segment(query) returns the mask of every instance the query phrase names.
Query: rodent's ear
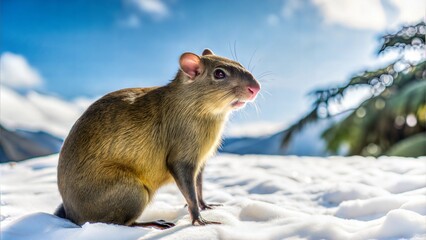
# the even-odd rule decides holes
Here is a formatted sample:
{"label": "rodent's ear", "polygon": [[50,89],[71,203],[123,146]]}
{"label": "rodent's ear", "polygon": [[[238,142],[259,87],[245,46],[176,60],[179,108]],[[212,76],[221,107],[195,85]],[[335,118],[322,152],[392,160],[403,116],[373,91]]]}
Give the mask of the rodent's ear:
{"label": "rodent's ear", "polygon": [[202,56],[209,55],[216,55],[212,52],[214,51],[211,51],[211,50],[207,48],[207,49],[204,50],[202,54]]}
{"label": "rodent's ear", "polygon": [[183,54],[182,54],[179,61],[181,70],[192,80],[202,72],[202,65],[201,60],[199,56],[193,53],[188,52]]}

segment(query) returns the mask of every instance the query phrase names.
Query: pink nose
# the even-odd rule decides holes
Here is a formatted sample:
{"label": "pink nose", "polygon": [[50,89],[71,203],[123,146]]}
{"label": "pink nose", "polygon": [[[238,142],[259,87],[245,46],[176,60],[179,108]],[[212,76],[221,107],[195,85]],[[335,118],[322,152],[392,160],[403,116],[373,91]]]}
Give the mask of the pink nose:
{"label": "pink nose", "polygon": [[250,100],[254,99],[259,91],[260,91],[260,87],[258,86],[249,86],[248,89],[249,92],[251,93]]}

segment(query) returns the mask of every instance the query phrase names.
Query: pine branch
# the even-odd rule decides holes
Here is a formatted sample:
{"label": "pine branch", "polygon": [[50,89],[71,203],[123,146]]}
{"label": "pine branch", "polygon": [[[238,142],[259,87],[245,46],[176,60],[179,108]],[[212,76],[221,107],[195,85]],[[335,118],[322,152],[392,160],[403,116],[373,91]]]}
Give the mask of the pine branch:
{"label": "pine branch", "polygon": [[378,55],[387,49],[392,48],[398,48],[402,49],[408,46],[413,45],[413,41],[414,39],[418,40],[418,44],[423,47],[425,43],[425,39],[426,27],[425,22],[421,22],[416,25],[403,27],[401,30],[394,34],[388,34],[382,37],[383,43],[381,47],[378,52]]}

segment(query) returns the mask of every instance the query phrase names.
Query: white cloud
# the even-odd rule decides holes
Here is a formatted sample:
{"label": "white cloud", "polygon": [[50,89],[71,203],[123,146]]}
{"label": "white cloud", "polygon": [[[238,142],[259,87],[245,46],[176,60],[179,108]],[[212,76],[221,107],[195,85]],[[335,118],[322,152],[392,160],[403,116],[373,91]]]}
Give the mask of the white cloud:
{"label": "white cloud", "polygon": [[0,106],[1,112],[0,121],[2,125],[12,129],[24,129],[36,131],[41,130],[45,131],[59,137],[64,138],[68,133],[74,123],[84,111],[94,100],[85,98],[78,98],[71,102],[66,101],[56,97],[47,95],[43,95],[36,92],[30,92],[25,95],[18,94],[17,92],[3,85],[0,89]]}
{"label": "white cloud", "polygon": [[130,15],[125,18],[119,21],[119,25],[124,27],[131,28],[136,28],[140,26],[140,20],[138,16],[134,15]]}
{"label": "white cloud", "polygon": [[397,8],[398,13],[397,17],[395,21],[397,24],[400,23],[405,24],[416,23],[421,20],[425,18],[426,5],[426,1],[424,0],[389,0],[392,5]]}
{"label": "white cloud", "polygon": [[271,15],[268,15],[266,20],[267,20],[268,25],[273,26],[274,26],[278,25],[279,21],[279,17],[278,16],[274,14],[269,14]]}
{"label": "white cloud", "polygon": [[292,17],[297,10],[301,8],[304,2],[305,1],[297,0],[287,0],[283,2],[285,3],[284,4],[281,13],[283,17],[288,18]]}
{"label": "white cloud", "polygon": [[338,24],[347,27],[359,29],[380,30],[384,29],[386,26],[386,14],[380,0],[312,0],[313,4],[317,6],[322,14],[326,23],[329,24]]}
{"label": "white cloud", "polygon": [[[426,20],[425,16],[426,4],[426,0],[284,0],[280,15],[284,18],[289,18],[293,17],[295,13],[302,8],[307,7],[308,2],[318,9],[326,24],[343,26],[349,28],[381,31],[398,26],[402,24],[411,24],[416,23],[423,19]],[[267,22],[271,25],[275,25],[279,23],[279,18],[275,19],[274,14],[270,14],[267,18]]]}
{"label": "white cloud", "polygon": [[15,88],[30,88],[40,86],[42,83],[42,79],[40,75],[37,70],[30,66],[27,60],[23,56],[16,54],[8,52],[4,52],[0,58],[1,66],[0,79],[2,84]]}
{"label": "white cloud", "polygon": [[161,18],[166,17],[169,13],[169,11],[166,5],[160,0],[128,0],[137,7],[140,11],[148,13],[152,15],[157,18]]}

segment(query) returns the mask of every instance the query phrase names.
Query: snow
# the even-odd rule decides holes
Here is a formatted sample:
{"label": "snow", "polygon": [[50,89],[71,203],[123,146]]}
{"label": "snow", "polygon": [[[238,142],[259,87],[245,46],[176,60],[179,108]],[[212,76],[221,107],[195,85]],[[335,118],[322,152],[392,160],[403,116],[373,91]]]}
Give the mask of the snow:
{"label": "snow", "polygon": [[222,154],[208,161],[205,174],[204,191],[205,199],[209,202],[222,203],[224,206],[201,212],[204,218],[214,221],[220,221],[222,225],[192,226],[184,199],[175,185],[166,185],[158,193],[138,221],[146,221],[162,219],[174,222],[177,226],[166,230],[149,228],[129,227],[99,223],[86,223],[81,227],[51,214],[61,201],[56,184],[56,173],[57,155],[53,155],[29,160],[14,164],[0,164],[1,182],[1,240],[40,239],[226,239],[400,239],[426,239],[426,158],[418,158],[382,157],[377,159],[360,157],[330,157],[326,158],[308,157],[247,155],[243,156]]}
{"label": "snow", "polygon": [[[233,118],[232,114],[231,117],[230,122],[226,125],[224,133],[225,137],[235,138],[240,137],[238,138],[247,137],[262,137],[271,135],[283,130],[287,128],[289,125],[281,122],[270,122],[264,121],[245,123],[232,123]],[[233,114],[238,114],[237,112]]]}

